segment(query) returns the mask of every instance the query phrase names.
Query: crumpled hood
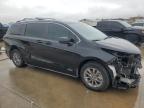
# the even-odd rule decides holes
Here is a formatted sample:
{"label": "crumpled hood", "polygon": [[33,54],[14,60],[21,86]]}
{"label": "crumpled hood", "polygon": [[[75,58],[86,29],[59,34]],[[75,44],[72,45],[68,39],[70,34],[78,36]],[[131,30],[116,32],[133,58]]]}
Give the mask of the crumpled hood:
{"label": "crumpled hood", "polygon": [[107,38],[107,39],[99,41],[96,41],[96,43],[97,43],[99,47],[112,50],[122,52],[133,54],[140,54],[141,53],[139,49],[140,48],[138,48],[133,44],[126,40],[119,38]]}

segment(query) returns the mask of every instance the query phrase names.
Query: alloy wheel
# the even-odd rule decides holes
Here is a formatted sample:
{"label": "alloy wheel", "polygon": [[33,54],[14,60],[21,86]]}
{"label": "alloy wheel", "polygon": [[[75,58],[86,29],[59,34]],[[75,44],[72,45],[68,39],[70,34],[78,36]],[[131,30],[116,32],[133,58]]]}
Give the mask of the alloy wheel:
{"label": "alloy wheel", "polygon": [[103,77],[101,73],[98,69],[94,68],[90,68],[92,67],[85,69],[84,74],[84,79],[87,84],[92,87],[100,87],[102,85],[103,81]]}
{"label": "alloy wheel", "polygon": [[14,52],[13,55],[13,61],[16,65],[20,65],[22,61],[21,58],[20,54],[16,52]]}

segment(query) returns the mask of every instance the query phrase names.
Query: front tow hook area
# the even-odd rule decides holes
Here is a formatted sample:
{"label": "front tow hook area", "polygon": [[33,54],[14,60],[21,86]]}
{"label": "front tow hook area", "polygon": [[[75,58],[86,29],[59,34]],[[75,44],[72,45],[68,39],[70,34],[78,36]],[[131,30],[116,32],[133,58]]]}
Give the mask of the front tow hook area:
{"label": "front tow hook area", "polygon": [[140,75],[136,74],[135,73],[135,78],[130,78],[132,79],[123,77],[118,78],[117,77],[113,86],[116,88],[121,89],[125,89],[134,88],[138,86],[140,81]]}
{"label": "front tow hook area", "polygon": [[125,84],[131,85],[135,80],[134,79],[130,79],[121,77],[120,80],[120,82],[127,83]]}

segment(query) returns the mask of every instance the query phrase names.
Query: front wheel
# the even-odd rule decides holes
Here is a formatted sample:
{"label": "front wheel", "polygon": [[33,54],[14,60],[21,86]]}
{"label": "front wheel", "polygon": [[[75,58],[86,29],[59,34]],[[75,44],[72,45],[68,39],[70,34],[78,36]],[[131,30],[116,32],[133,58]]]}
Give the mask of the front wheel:
{"label": "front wheel", "polygon": [[104,67],[100,64],[96,62],[90,62],[86,64],[82,67],[80,74],[81,79],[85,86],[90,89],[100,91],[106,90],[109,86],[110,84],[110,78],[108,73]]}

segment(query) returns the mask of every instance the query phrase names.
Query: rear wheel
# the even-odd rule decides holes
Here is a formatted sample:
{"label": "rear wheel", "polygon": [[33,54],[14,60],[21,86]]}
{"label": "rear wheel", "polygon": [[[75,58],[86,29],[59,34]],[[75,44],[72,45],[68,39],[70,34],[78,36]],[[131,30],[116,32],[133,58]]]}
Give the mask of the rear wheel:
{"label": "rear wheel", "polygon": [[82,81],[87,88],[94,90],[101,91],[105,90],[109,87],[110,83],[110,78],[108,73],[102,65],[96,62],[89,62],[83,66],[81,70],[80,75]]}
{"label": "rear wheel", "polygon": [[26,65],[23,59],[22,55],[20,51],[16,49],[15,49],[11,51],[11,58],[13,62],[16,66],[17,67],[22,67],[26,66]]}

